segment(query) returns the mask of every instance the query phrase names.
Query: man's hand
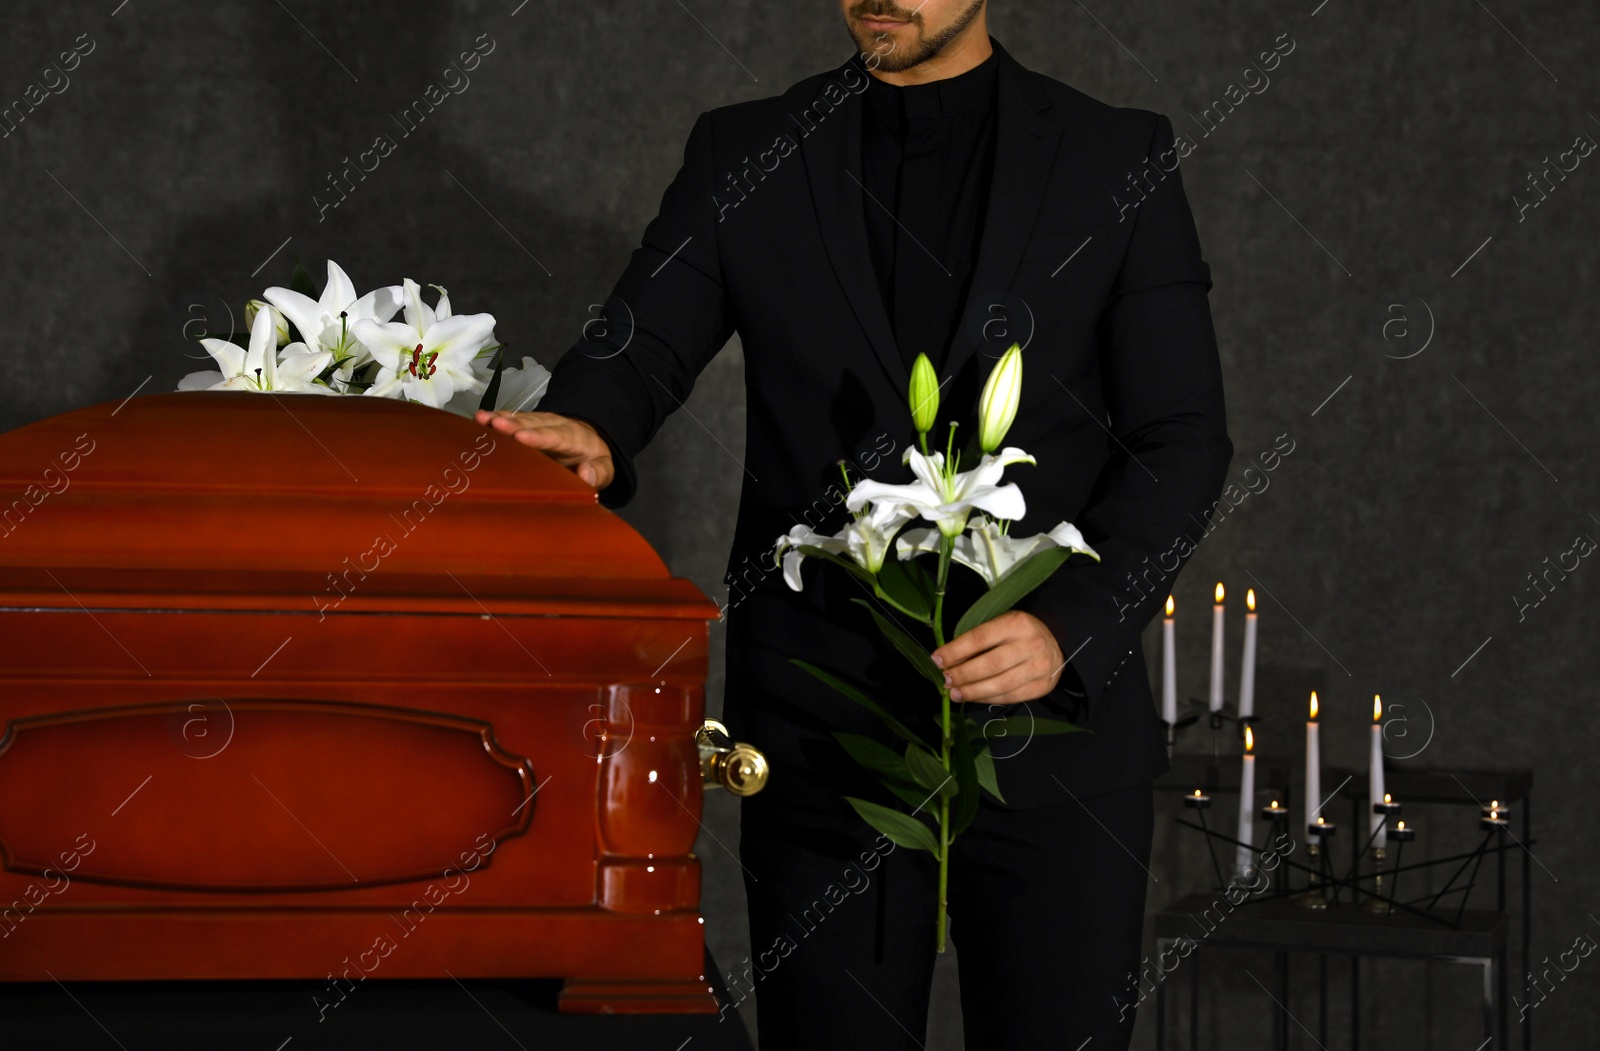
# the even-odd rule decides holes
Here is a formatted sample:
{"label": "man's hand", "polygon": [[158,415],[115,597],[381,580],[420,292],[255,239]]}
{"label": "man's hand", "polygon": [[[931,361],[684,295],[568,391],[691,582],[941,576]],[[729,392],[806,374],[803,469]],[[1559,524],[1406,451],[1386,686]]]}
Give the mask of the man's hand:
{"label": "man's hand", "polygon": [[587,484],[596,489],[606,488],[614,478],[615,470],[608,446],[592,426],[582,421],[552,413],[479,410],[475,416],[476,421],[544,452],[559,463],[570,468]]}
{"label": "man's hand", "polygon": [[1056,687],[1066,662],[1053,635],[1039,619],[1028,613],[1013,610],[975,627],[932,652],[933,661],[943,669],[952,700],[993,704],[1014,704],[1040,698]]}

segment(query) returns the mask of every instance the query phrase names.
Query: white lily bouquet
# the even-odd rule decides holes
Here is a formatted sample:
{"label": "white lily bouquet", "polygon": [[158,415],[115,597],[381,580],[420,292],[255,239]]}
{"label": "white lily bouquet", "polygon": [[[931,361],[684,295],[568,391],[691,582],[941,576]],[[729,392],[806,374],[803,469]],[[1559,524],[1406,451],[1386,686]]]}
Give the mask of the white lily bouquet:
{"label": "white lily bouquet", "polygon": [[337,263],[327,260],[327,282],[317,299],[308,273],[297,262],[290,287],[272,287],[245,306],[246,333],[199,337],[202,345],[219,369],[192,373],[180,380],[178,390],[230,390],[358,395],[406,399],[470,417],[477,409],[531,410],[545,391],[551,373],[529,356],[517,367],[503,367],[494,331],[495,319],[489,313],[454,314],[446,289],[432,284],[438,298],[431,308],[423,299],[421,286],[411,279],[358,296],[351,280]]}
{"label": "white lily bouquet", "polygon": [[[958,618],[951,639],[1007,611],[1059,569],[1075,551],[1100,560],[1075,527],[1066,522],[1032,537],[1012,537],[1008,526],[1027,511],[1022,491],[1015,483],[1000,484],[1007,465],[1036,462],[1020,448],[1000,446],[1019,409],[1022,369],[1021,347],[1013,343],[990,374],[981,396],[977,462],[964,472],[951,422],[945,452],[929,452],[928,439],[939,409],[939,385],[929,359],[919,354],[910,377],[909,404],[921,448],[907,447],[904,457],[916,480],[905,485],[844,478],[849,489],[845,502],[854,517],[836,536],[824,536],[801,524],[779,539],[774,552],[790,589],[801,590],[800,562],[806,557],[830,561],[862,582],[876,598],[930,632],[935,648],[947,642],[945,598],[952,562],[975,572],[988,587]],[[846,800],[867,823],[899,846],[931,852],[938,862],[937,949],[945,951],[949,846],[977,815],[980,787],[1002,801],[989,734],[1072,732],[1081,729],[1069,722],[1014,715],[981,723],[967,714],[965,701],[953,715],[949,689],[929,650],[895,619],[864,598],[852,599],[866,608],[892,647],[938,690],[938,716],[912,726],[895,717],[885,706],[825,670],[797,658],[792,662],[876,715],[903,746],[897,750],[871,737],[839,731],[834,735],[854,761],[872,773],[887,790],[914,809],[908,812],[847,795]],[[931,825],[920,816],[937,799]],[[924,555],[937,557],[932,572],[919,561]],[[907,529],[918,519],[928,525]]]}

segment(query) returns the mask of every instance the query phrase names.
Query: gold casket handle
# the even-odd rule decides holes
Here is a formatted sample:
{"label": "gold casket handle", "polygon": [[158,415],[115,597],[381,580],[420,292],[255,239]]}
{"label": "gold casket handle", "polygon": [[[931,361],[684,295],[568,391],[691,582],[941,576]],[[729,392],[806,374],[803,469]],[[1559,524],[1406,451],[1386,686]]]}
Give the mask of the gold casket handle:
{"label": "gold casket handle", "polygon": [[711,787],[722,787],[739,796],[749,796],[761,791],[767,780],[769,768],[764,754],[751,745],[733,740],[722,722],[707,718],[702,726],[695,734],[704,785]]}

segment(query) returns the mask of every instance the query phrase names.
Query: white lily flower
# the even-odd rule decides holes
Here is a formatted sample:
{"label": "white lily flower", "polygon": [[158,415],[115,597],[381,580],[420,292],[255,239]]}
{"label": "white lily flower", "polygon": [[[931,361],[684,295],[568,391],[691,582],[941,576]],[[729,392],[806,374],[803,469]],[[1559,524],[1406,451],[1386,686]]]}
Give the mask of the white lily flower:
{"label": "white lily flower", "polygon": [[362,321],[389,322],[402,306],[402,286],[386,286],[358,297],[349,276],[333,261],[327,260],[328,280],[318,301],[288,288],[272,287],[264,292],[264,298],[294,325],[313,351],[327,350],[338,367],[332,380],[341,392],[345,390],[354,372],[371,360],[370,352],[354,334],[355,325]]}
{"label": "white lily flower", "polygon": [[[502,367],[500,386],[497,393],[496,409],[511,411],[533,411],[548,385],[551,375],[550,371],[530,357],[523,357],[521,367]],[[448,411],[470,418],[479,409],[483,394],[470,391],[458,391],[443,407]],[[479,370],[479,375],[487,382],[493,373]]]}
{"label": "white lily flower", "polygon": [[420,285],[407,277],[403,287],[405,322],[382,323],[364,318],[351,327],[354,334],[380,365],[380,373],[365,394],[383,397],[401,397],[435,407],[445,407],[459,392],[482,393],[487,383],[473,365],[478,353],[492,344],[494,319],[490,314],[451,315],[448,299],[442,288],[438,308],[430,308],[422,301]]}
{"label": "white lily flower", "polygon": [[[968,531],[955,538],[951,558],[977,572],[991,589],[1020,563],[1050,547],[1060,547],[1089,555],[1099,561],[1099,556],[1087,543],[1078,529],[1070,523],[1062,522],[1048,532],[1020,538],[1004,534],[996,521],[981,514],[974,517]],[[896,543],[897,555],[903,560],[925,553],[938,554],[941,536],[937,529],[908,530]]]}
{"label": "white lily flower", "polygon": [[496,409],[514,411],[532,411],[541,399],[552,375],[550,371],[530,357],[523,357],[520,367],[502,369]]}
{"label": "white lily flower", "polygon": [[897,485],[865,480],[855,485],[847,499],[847,507],[855,511],[868,502],[890,504],[904,508],[934,525],[947,537],[958,537],[965,528],[969,514],[976,509],[999,519],[1019,519],[1027,512],[1022,490],[1015,483],[999,484],[1006,466],[1017,462],[1035,463],[1034,458],[1019,448],[1008,447],[993,455],[984,455],[973,470],[954,473],[946,472],[944,454],[939,452],[926,455],[913,447],[907,447],[903,458],[911,467],[917,482]]}
{"label": "white lily flower", "polygon": [[276,347],[274,318],[271,311],[257,311],[252,325],[249,348],[242,348],[228,341],[212,338],[201,339],[201,344],[219,365],[220,371],[190,373],[180,381],[178,390],[222,389],[227,390],[304,392],[330,394],[337,393],[313,380],[331,363],[332,355],[325,351],[313,351],[303,343],[292,343],[280,350]]}
{"label": "white lily flower", "polygon": [[891,541],[897,531],[913,517],[911,513],[895,505],[884,504],[873,506],[847,523],[839,533],[833,536],[820,535],[805,524],[795,525],[787,535],[779,538],[774,550],[774,560],[781,559],[785,583],[794,591],[802,590],[800,567],[805,555],[797,549],[802,545],[816,547],[828,552],[846,556],[875,576],[881,570]]}
{"label": "white lily flower", "polygon": [[286,319],[272,306],[263,300],[253,299],[248,301],[244,309],[244,320],[247,328],[253,328],[254,320],[258,312],[263,309],[272,313],[274,317],[276,340],[277,346],[283,347],[292,342]]}

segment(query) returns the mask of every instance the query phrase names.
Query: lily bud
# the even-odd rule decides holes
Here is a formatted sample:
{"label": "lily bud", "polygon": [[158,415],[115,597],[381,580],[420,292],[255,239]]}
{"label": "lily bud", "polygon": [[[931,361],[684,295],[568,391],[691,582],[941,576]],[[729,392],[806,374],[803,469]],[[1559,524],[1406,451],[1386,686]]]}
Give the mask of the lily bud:
{"label": "lily bud", "polygon": [[1022,353],[1019,344],[1013,343],[990,373],[980,399],[979,413],[980,445],[984,453],[991,454],[999,449],[1016,416],[1020,400],[1022,373]]}
{"label": "lily bud", "polygon": [[283,315],[265,301],[257,299],[252,299],[246,304],[244,310],[244,320],[246,329],[252,329],[256,317],[260,310],[264,309],[270,311],[275,327],[276,346],[281,347],[286,346],[290,341],[290,335],[287,322]]}
{"label": "lily bud", "polygon": [[909,403],[915,428],[919,434],[925,434],[933,428],[938,411],[940,398],[938,381],[931,362],[926,355],[919,353],[912,367],[909,388]]}

